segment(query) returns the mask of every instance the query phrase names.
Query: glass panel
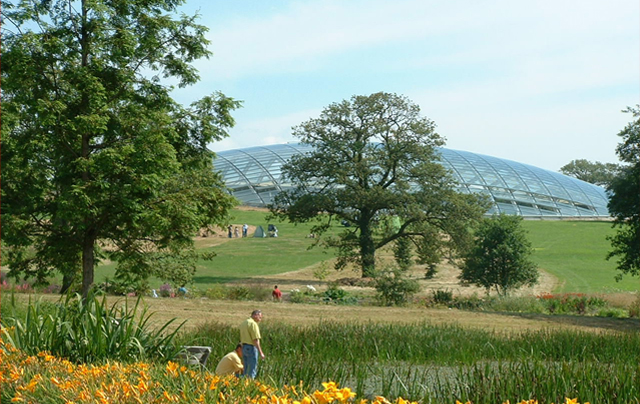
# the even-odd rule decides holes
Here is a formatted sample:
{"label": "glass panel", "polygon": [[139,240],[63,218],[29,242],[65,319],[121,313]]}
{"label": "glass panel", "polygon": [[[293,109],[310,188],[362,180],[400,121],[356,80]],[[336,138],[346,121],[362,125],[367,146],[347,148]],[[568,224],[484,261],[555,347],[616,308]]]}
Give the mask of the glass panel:
{"label": "glass panel", "polygon": [[[530,216],[608,216],[607,206],[608,200],[604,189],[557,173],[509,160],[462,151],[439,148],[442,165],[449,170],[456,181],[460,192],[485,194],[493,198],[495,204],[488,213],[500,212]],[[292,185],[288,183],[282,183],[282,166],[293,154],[310,152],[313,148],[297,143],[255,147],[218,152],[214,164],[214,169],[219,172],[236,197],[246,204],[257,205],[269,203],[277,192]]]}

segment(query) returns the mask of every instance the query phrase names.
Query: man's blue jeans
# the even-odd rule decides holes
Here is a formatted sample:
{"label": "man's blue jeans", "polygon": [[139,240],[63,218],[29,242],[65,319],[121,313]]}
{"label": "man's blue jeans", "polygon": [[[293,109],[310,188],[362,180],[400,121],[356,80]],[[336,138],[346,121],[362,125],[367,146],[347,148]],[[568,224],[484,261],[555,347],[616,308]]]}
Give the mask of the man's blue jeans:
{"label": "man's blue jeans", "polygon": [[256,347],[252,345],[248,344],[243,344],[242,348],[243,364],[243,376],[248,378],[255,379],[257,374],[258,356],[258,351]]}

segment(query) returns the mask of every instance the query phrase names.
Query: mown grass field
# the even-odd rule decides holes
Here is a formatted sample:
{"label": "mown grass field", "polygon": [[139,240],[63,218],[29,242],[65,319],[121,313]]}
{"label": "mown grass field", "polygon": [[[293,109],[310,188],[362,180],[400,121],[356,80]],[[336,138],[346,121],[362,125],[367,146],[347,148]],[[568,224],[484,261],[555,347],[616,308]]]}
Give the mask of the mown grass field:
{"label": "mown grass field", "polygon": [[605,293],[624,291],[640,291],[640,279],[636,277],[625,276],[622,281],[616,283],[615,259],[606,260],[606,256],[611,247],[606,237],[615,234],[610,222],[570,221],[524,221],[524,227],[529,231],[529,238],[535,250],[532,259],[538,263],[539,267],[558,278],[560,285],[554,292]]}
{"label": "mown grass field", "polygon": [[[625,276],[622,281],[616,282],[615,260],[605,260],[611,245],[606,237],[614,233],[610,222],[572,221],[541,221],[528,220],[522,222],[534,249],[533,259],[542,270],[557,278],[557,288],[548,292],[569,293],[604,293],[631,292],[640,290],[640,280],[636,277]],[[198,266],[193,287],[205,290],[217,284],[285,273],[308,267],[333,258],[333,252],[318,247],[309,249],[314,240],[307,237],[310,232],[311,224],[296,225],[271,221],[279,228],[279,238],[273,238],[238,238],[228,239],[224,230],[205,238],[199,238],[196,243],[200,248],[216,252],[217,256],[212,261],[201,261]],[[232,224],[240,226],[245,222],[252,226],[262,226],[266,232],[269,223],[265,218],[267,212],[263,210],[238,210],[233,211]],[[100,282],[108,277],[112,279],[115,267],[112,263],[98,267],[95,281]],[[153,279],[150,286],[158,288],[163,282]],[[351,272],[345,272],[343,276],[358,276]],[[339,225],[334,231],[341,230]]]}

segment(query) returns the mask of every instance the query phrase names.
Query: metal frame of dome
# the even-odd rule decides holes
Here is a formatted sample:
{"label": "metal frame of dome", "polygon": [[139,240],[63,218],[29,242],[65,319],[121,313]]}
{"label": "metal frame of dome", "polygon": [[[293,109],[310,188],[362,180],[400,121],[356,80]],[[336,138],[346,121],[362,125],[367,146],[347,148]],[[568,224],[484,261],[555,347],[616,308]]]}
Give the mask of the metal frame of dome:
{"label": "metal frame of dome", "polygon": [[[439,147],[441,155],[441,164],[451,171],[458,184],[459,191],[466,193],[481,193],[489,196],[494,203],[487,214],[500,213],[514,214],[532,218],[583,218],[598,219],[609,218],[609,213],[607,208],[608,198],[603,188],[559,173],[504,159],[468,152]],[[292,155],[309,151],[312,147],[298,143],[277,144],[216,152],[215,169],[220,172],[227,186],[241,203],[250,206],[267,206],[278,192],[291,187],[291,184],[282,183],[281,167]]]}

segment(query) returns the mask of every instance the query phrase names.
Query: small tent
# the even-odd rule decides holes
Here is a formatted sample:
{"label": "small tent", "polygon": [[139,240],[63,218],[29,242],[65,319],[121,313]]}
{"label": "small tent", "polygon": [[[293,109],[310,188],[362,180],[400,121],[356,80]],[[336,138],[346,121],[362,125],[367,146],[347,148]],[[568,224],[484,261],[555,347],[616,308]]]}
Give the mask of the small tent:
{"label": "small tent", "polygon": [[259,237],[263,238],[266,237],[266,234],[262,226],[257,226],[257,227],[254,233],[253,237]]}

